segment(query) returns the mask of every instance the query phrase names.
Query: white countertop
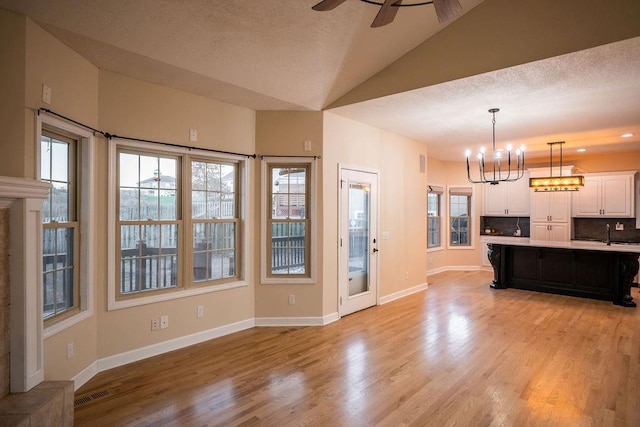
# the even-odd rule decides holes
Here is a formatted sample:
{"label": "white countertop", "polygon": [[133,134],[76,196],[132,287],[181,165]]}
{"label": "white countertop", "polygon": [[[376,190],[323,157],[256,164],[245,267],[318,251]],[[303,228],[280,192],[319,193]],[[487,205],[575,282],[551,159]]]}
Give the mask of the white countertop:
{"label": "white countertop", "polygon": [[482,243],[491,243],[512,245],[521,246],[544,247],[557,248],[590,250],[607,251],[633,253],[640,253],[640,244],[629,244],[611,243],[611,246],[601,242],[574,240],[567,242],[559,242],[539,240],[532,240],[528,238],[501,236],[481,236]]}

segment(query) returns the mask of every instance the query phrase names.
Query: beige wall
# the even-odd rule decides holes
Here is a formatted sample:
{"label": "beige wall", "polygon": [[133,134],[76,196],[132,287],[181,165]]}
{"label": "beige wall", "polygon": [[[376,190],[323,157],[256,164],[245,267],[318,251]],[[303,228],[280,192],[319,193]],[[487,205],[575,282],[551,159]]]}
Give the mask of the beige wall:
{"label": "beige wall", "polygon": [[[583,154],[565,154],[563,157],[563,165],[573,165],[578,173],[600,172],[640,170],[640,146],[639,149],[634,151],[626,151],[603,153],[593,153],[587,152]],[[527,167],[549,167],[549,158],[545,159],[533,159],[527,161]],[[556,157],[554,160],[554,174],[557,173],[559,161]]]}
{"label": "beige wall", "polygon": [[[23,122],[24,138],[22,142],[24,153],[24,177],[36,178],[35,112],[40,106],[96,127],[98,121],[98,69],[31,21],[26,18],[25,37],[26,43],[25,48],[26,58],[24,94],[26,99],[23,104],[24,118]],[[44,365],[45,379],[70,379],[97,359],[97,322],[94,316],[44,340]],[[41,99],[43,83],[52,89],[52,104],[44,104]],[[74,357],[68,360],[66,347],[69,342],[74,342]]]}
{"label": "beige wall", "polygon": [[379,296],[383,297],[412,287],[426,283],[426,174],[419,172],[419,154],[426,156],[426,147],[411,140],[326,112],[324,116],[324,150],[323,154],[324,174],[323,180],[324,194],[324,277],[323,314],[329,314],[338,311],[338,181],[339,165],[348,165],[379,172],[379,232],[389,232],[389,240],[379,240]]}
{"label": "beige wall", "polygon": [[479,220],[482,210],[483,185],[473,185],[468,182],[466,172],[466,166],[463,161],[457,162],[442,161],[434,158],[429,158],[427,172],[429,184],[443,185],[446,193],[447,187],[473,187],[472,208],[472,247],[468,249],[453,249],[447,248],[448,231],[448,199],[445,192],[443,199],[443,250],[433,251],[428,252],[428,269],[432,271],[448,267],[479,267],[480,259],[479,228]]}
{"label": "beige wall", "polygon": [[[251,154],[255,153],[255,115],[254,111],[101,70],[99,74],[99,108],[101,129],[117,135]],[[106,263],[102,262],[99,267],[98,294],[98,358],[102,358],[252,318],[254,314],[254,301],[253,272],[251,268],[246,269],[249,286],[112,311],[106,310],[107,298]],[[107,143],[98,146],[97,158],[100,159],[98,183],[98,194],[106,194],[108,186],[106,170],[107,160]],[[97,251],[100,259],[107,260],[107,223],[106,214],[99,216],[97,240],[102,243]],[[151,332],[150,327],[151,319],[169,315],[169,329]],[[98,212],[107,212],[108,208],[105,196],[98,199]],[[197,129],[198,141],[194,143],[189,142],[189,129]],[[196,309],[199,304],[204,307],[204,317],[196,318]],[[254,225],[245,230],[250,236],[254,235]],[[253,195],[253,186],[249,183],[248,193]],[[247,161],[253,173],[253,159]],[[250,238],[250,246],[255,241]]]}
{"label": "beige wall", "polygon": [[[311,219],[317,226],[316,255],[312,261],[316,267],[316,282],[312,284],[261,284],[259,275],[261,248],[259,242],[255,247],[255,267],[257,284],[255,294],[256,317],[318,317],[322,315],[323,275],[323,255],[321,249],[325,238],[322,211],[324,194],[322,184],[324,159],[318,159],[312,164],[316,171],[317,185],[310,190],[316,195],[316,217]],[[322,156],[323,146],[323,112],[282,112],[262,111],[257,113],[256,124],[256,150],[258,154],[267,155],[312,156]],[[265,184],[261,179],[263,162],[257,159],[256,176],[256,191],[254,199],[254,217],[256,228],[255,241],[260,242],[261,236],[260,219],[261,193]],[[311,141],[312,151],[304,151],[304,141]],[[295,295],[296,305],[288,305],[288,295]]]}
{"label": "beige wall", "polygon": [[11,154],[0,157],[0,175],[4,176],[19,177],[25,177],[25,109],[25,74],[26,61],[25,57],[26,37],[26,18],[0,8],[0,67],[2,75],[0,79],[0,127],[0,150],[4,153]]}

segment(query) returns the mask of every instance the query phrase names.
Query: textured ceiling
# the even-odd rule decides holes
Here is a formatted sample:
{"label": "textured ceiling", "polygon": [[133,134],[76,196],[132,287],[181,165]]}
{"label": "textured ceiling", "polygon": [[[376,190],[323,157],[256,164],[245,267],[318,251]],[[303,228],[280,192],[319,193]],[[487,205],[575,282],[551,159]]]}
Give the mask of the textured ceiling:
{"label": "textured ceiling", "polygon": [[[401,9],[391,25],[375,29],[368,28],[379,8],[359,1],[348,1],[330,12],[316,12],[310,8],[319,0],[82,0],[0,0],[0,6],[25,14],[59,39],[101,68],[258,110],[321,109],[391,63],[446,26],[438,23],[432,5]],[[465,13],[483,0],[461,0]]]}
{"label": "textured ceiling", "polygon": [[[438,23],[431,5],[401,9],[392,24],[376,29],[368,28],[379,8],[359,1],[349,0],[330,12],[315,12],[310,9],[318,0],[0,0],[0,6],[26,15],[98,67],[137,78],[257,110],[318,110],[323,109],[447,26]],[[525,144],[530,155],[541,157],[548,155],[546,141],[567,140],[566,151],[585,146],[591,153],[640,148],[640,37],[591,49],[329,110],[428,144],[430,155],[444,160],[460,160],[465,149],[491,144],[491,117],[487,110],[498,106],[496,130],[498,143]],[[483,0],[461,0],[465,15]],[[619,137],[624,131],[636,134],[626,141]]]}
{"label": "textured ceiling", "polygon": [[[428,144],[430,155],[445,160],[461,160],[467,148],[477,150],[481,144],[490,150],[492,142],[492,116],[487,110],[494,107],[501,108],[496,115],[496,148],[510,143],[515,146],[525,145],[529,154],[537,157],[548,156],[548,141],[566,141],[565,150],[573,154],[577,148],[586,148],[591,152],[640,149],[640,37],[590,49],[394,95],[334,109],[333,112]],[[620,135],[627,132],[635,133],[634,138],[624,139]]]}

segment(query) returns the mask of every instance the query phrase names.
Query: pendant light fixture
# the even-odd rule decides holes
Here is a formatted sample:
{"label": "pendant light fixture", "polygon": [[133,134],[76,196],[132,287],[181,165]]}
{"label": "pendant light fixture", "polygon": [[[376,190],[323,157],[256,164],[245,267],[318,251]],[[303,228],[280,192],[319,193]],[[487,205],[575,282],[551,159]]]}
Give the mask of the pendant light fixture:
{"label": "pendant light fixture", "polygon": [[[551,142],[547,143],[550,148],[550,177],[530,178],[529,185],[535,192],[558,191],[577,191],[584,186],[584,176],[578,175],[562,176],[562,146],[566,143],[563,141]],[[560,149],[560,154],[559,177],[553,177],[553,145],[559,145]]]}
{"label": "pendant light fixture", "polygon": [[496,124],[495,115],[500,110],[497,108],[492,108],[488,110],[493,116],[492,120],[493,130],[493,138],[491,158],[492,167],[487,170],[485,166],[485,150],[483,146],[477,156],[478,161],[479,177],[475,179],[471,178],[470,165],[470,159],[471,151],[467,149],[466,152],[467,176],[470,183],[487,183],[495,186],[501,182],[509,182],[519,180],[524,174],[524,145],[516,150],[515,168],[512,175],[511,154],[512,148],[510,144],[506,146],[506,160],[507,166],[506,171],[502,171],[503,161],[503,154],[504,150],[496,150],[495,125]]}

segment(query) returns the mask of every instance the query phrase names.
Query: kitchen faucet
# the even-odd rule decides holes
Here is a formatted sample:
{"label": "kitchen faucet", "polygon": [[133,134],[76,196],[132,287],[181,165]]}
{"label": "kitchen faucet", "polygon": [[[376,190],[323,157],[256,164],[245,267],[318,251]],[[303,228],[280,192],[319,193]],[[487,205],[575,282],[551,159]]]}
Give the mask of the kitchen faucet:
{"label": "kitchen faucet", "polygon": [[610,232],[610,224],[607,223],[606,225],[605,238],[604,242],[605,244],[610,246],[611,245]]}

